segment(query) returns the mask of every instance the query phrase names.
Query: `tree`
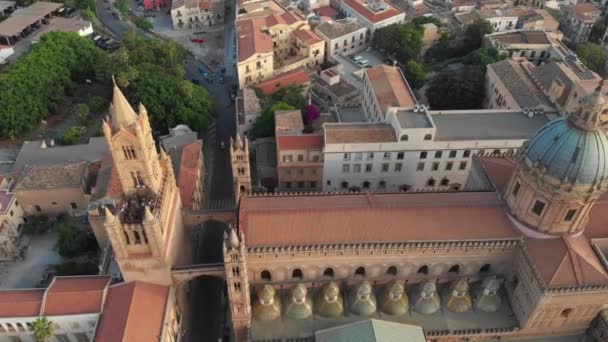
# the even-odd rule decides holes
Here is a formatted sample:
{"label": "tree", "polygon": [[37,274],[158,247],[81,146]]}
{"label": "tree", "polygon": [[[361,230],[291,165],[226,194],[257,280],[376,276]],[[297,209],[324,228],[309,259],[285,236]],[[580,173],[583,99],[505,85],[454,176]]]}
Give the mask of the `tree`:
{"label": "tree", "polygon": [[493,48],[480,48],[472,52],[468,57],[470,58],[468,65],[469,64],[481,66],[485,73],[487,64],[491,64],[506,58],[504,55],[500,55],[497,49]]}
{"label": "tree", "polygon": [[33,324],[33,330],[35,339],[39,342],[50,342],[54,336],[55,330],[55,324],[49,320],[45,317],[38,317]]}
{"label": "tree", "polygon": [[94,96],[90,98],[89,97],[88,106],[93,114],[99,114],[107,108],[109,103],[108,100],[107,100],[102,97],[98,96]]}
{"label": "tree", "polygon": [[387,55],[396,57],[400,62],[404,64],[410,59],[417,59],[422,45],[422,27],[417,27],[412,24],[402,25],[394,24],[379,29],[375,31],[372,43],[374,47],[386,53]]}
{"label": "tree", "polygon": [[302,109],[307,104],[307,100],[303,94],[303,85],[288,85],[290,86],[283,87],[273,94],[272,97],[273,102],[282,102],[287,104],[295,108]]}
{"label": "tree", "polygon": [[311,125],[320,115],[319,109],[314,105],[310,104],[312,105],[307,105],[305,109],[306,115],[306,124]]}
{"label": "tree", "polygon": [[58,251],[60,255],[65,256],[69,256],[75,254],[79,249],[78,242],[77,244],[75,229],[67,220],[64,219],[57,222],[56,227],[58,234]]}
{"label": "tree", "polygon": [[605,52],[599,44],[587,42],[579,45],[576,51],[578,56],[583,63],[590,69],[596,72],[602,76],[605,76],[606,72],[605,71],[607,59]]}
{"label": "tree", "polygon": [[56,110],[60,101],[75,88],[75,82],[82,82],[86,79],[95,78],[95,66],[102,62],[104,58],[103,51],[96,47],[92,41],[73,32],[51,32],[42,36],[41,41],[33,46],[30,52],[6,68],[0,75],[0,97],[2,104],[0,108],[0,136],[8,137],[13,139],[37,126],[40,121]]}
{"label": "tree", "polygon": [[590,34],[589,39],[590,42],[598,43],[602,40],[605,33],[607,29],[606,25],[605,25],[601,23],[603,22],[599,21],[594,24],[594,25]]}
{"label": "tree", "polygon": [[134,22],[136,26],[137,27],[141,29],[148,30],[152,30],[153,26],[152,24],[147,18],[143,17],[138,17]]}
{"label": "tree", "polygon": [[66,130],[62,138],[62,143],[66,145],[72,145],[78,143],[81,137],[85,132],[86,134],[86,127],[80,126],[74,126],[76,127],[71,127]]}
{"label": "tree", "polygon": [[411,60],[406,63],[404,73],[409,83],[413,88],[417,89],[424,85],[426,73],[422,64],[414,60]]}
{"label": "tree", "polygon": [[74,114],[79,120],[81,124],[85,124],[88,122],[89,118],[90,110],[88,105],[83,103],[76,105],[73,110]]}
{"label": "tree", "polygon": [[283,102],[276,102],[271,106],[262,111],[260,115],[256,120],[253,130],[255,137],[269,137],[274,136],[275,112],[278,110],[293,110],[297,108]]}
{"label": "tree", "polygon": [[455,71],[449,70],[440,73],[432,79],[427,89],[425,94],[432,109],[438,110],[445,109],[480,109],[484,98],[484,73],[480,66],[464,66],[459,70]]}
{"label": "tree", "polygon": [[469,51],[475,50],[481,47],[482,41],[485,35],[493,33],[493,28],[490,22],[483,20],[478,20],[467,27],[465,31],[465,41],[464,39],[465,48]]}
{"label": "tree", "polygon": [[81,11],[81,15],[83,19],[93,22],[96,20],[96,15],[94,11],[95,10],[88,9],[84,9]]}
{"label": "tree", "polygon": [[121,15],[123,19],[128,17],[129,13],[129,1],[127,0],[116,0],[114,3],[114,7],[118,10]]}

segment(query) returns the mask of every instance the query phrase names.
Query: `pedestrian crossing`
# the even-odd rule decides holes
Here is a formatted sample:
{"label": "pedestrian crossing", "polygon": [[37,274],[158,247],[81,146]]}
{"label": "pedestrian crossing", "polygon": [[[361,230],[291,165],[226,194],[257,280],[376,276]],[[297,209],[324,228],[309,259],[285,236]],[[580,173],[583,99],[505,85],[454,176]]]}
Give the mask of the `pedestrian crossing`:
{"label": "pedestrian crossing", "polygon": [[216,141],[217,131],[216,121],[213,121],[209,126],[209,127],[206,134],[206,140],[210,142],[214,142]]}

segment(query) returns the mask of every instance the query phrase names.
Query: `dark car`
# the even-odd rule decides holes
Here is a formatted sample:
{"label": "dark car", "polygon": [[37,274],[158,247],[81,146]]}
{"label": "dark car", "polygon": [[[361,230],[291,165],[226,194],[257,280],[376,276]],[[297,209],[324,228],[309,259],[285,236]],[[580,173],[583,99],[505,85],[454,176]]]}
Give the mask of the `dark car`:
{"label": "dark car", "polygon": [[224,84],[225,79],[223,75],[221,75],[218,80],[220,84]]}
{"label": "dark car", "polygon": [[192,83],[198,85],[200,84],[200,81],[198,79],[192,78]]}

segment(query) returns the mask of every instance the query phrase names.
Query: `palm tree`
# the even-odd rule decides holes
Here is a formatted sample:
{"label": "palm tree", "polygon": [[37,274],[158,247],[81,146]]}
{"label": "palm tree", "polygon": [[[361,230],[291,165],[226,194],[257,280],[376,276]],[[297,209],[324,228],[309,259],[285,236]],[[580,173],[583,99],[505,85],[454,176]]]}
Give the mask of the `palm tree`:
{"label": "palm tree", "polygon": [[34,322],[33,327],[34,335],[35,339],[39,342],[50,342],[54,335],[55,329],[55,324],[49,320],[45,317],[39,317]]}

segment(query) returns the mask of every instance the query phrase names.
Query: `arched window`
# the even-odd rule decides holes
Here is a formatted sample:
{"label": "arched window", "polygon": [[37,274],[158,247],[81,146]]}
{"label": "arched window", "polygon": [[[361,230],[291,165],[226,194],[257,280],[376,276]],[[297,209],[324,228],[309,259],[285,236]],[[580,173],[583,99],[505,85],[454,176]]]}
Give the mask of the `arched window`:
{"label": "arched window", "polygon": [[360,276],[365,276],[365,268],[363,267],[358,267],[355,271],[355,275]]}
{"label": "arched window", "polygon": [[409,138],[408,135],[402,135],[400,139],[402,141],[408,141]]}
{"label": "arched window", "polygon": [[489,264],[485,264],[480,268],[479,272],[482,273],[486,273],[490,272],[491,268],[491,265]]}
{"label": "arched window", "polygon": [[420,267],[417,272],[418,274],[422,274],[427,275],[429,273],[429,269],[427,265],[424,265]]}
{"label": "arched window", "polygon": [[426,184],[428,187],[432,187],[435,186],[436,181],[432,178],[429,178],[426,183]]}
{"label": "arched window", "polygon": [[560,315],[560,316],[565,318],[569,317],[572,313],[573,309],[569,308],[568,308],[564,310],[563,310]]}
{"label": "arched window", "polygon": [[425,141],[432,140],[432,135],[430,134],[426,134],[424,137],[424,139]]}
{"label": "arched window", "polygon": [[123,234],[126,242],[126,244],[131,244],[130,239],[130,238],[127,232],[123,230]]}
{"label": "arched window", "polygon": [[326,268],[323,273],[323,276],[328,277],[332,277],[333,279],[334,275],[334,271],[333,268]]}
{"label": "arched window", "polygon": [[271,281],[272,279],[270,272],[267,270],[265,270],[261,272],[261,279],[268,281]]}
{"label": "arched window", "polygon": [[137,178],[137,179],[139,186],[144,186],[145,184],[143,180],[143,178],[140,172],[138,171],[136,172]]}
{"label": "arched window", "polygon": [[452,265],[448,271],[449,273],[453,273],[458,274],[460,270],[460,266],[458,265],[453,265],[453,267]]}
{"label": "arched window", "polygon": [[297,279],[301,279],[303,278],[303,274],[301,269],[294,269],[292,272],[292,278]]}
{"label": "arched window", "polygon": [[141,238],[138,231],[134,230],[133,233],[135,241],[135,244],[140,244],[141,242]]}
{"label": "arched window", "polygon": [[366,189],[370,187],[370,182],[368,181],[364,181],[362,185],[363,188]]}
{"label": "arched window", "polygon": [[386,273],[389,275],[396,276],[397,274],[397,267],[395,266],[391,266],[387,269]]}
{"label": "arched window", "polygon": [[441,181],[441,186],[448,186],[449,184],[449,179],[447,178],[443,178]]}

